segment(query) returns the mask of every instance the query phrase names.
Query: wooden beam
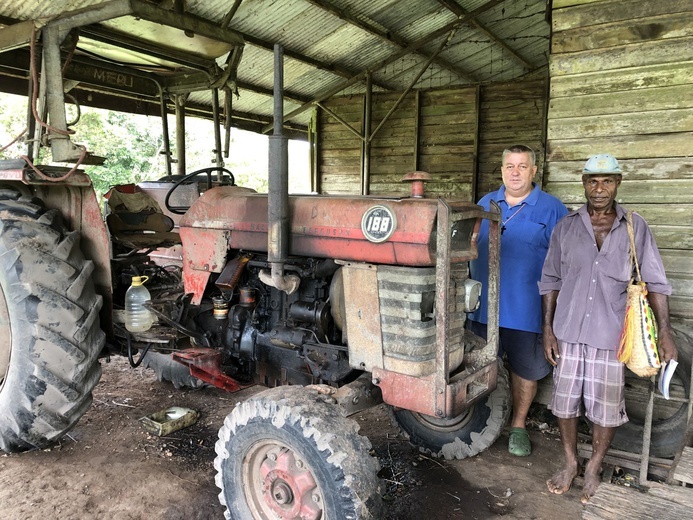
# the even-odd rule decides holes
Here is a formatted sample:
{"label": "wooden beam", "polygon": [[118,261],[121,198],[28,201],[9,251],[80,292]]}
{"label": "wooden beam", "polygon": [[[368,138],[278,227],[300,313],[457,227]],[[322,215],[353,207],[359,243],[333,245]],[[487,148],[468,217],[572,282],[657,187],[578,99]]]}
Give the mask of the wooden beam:
{"label": "wooden beam", "polygon": [[[406,48],[410,43],[393,32],[378,27],[373,23],[367,22],[357,17],[343,9],[341,9],[324,0],[307,0],[308,2],[325,11],[370,34],[374,35],[387,42],[401,49]],[[436,57],[432,62],[440,67],[452,72],[462,79],[472,82],[478,82],[478,79],[468,72],[442,58]],[[424,51],[416,51],[416,54],[428,59],[432,56]]]}
{"label": "wooden beam", "polygon": [[[461,25],[475,18],[484,12],[504,2],[506,0],[489,0],[489,1],[460,18],[436,30],[383,60],[375,63],[363,70],[346,81],[334,87],[329,88],[319,93],[315,97],[314,102],[322,101],[338,93],[348,87],[362,80],[367,74],[380,69],[419,49],[444,35],[449,33],[457,28]],[[295,110],[284,116],[284,121],[289,120],[312,107],[313,102],[303,105]]]}
{"label": "wooden beam", "polygon": [[[493,43],[503,49],[514,59],[523,66],[526,70],[531,71],[535,69],[536,67],[525,59],[509,46],[504,40],[497,36],[483,24],[477,20],[472,19],[467,23],[490,39]],[[439,3],[454,13],[457,17],[462,17],[470,12],[460,6],[454,0],[438,0]]]}
{"label": "wooden beam", "polygon": [[232,6],[225,16],[221,24],[221,28],[228,28],[229,25],[238,8],[240,7],[242,0],[235,0]]}
{"label": "wooden beam", "polygon": [[[339,65],[326,63],[303,54],[284,47],[284,56],[301,62],[345,78],[350,79],[359,73]],[[241,34],[247,43],[267,50],[273,53],[274,43],[262,39],[239,31],[235,31]],[[382,89],[391,91],[393,88],[380,82],[376,85]]]}

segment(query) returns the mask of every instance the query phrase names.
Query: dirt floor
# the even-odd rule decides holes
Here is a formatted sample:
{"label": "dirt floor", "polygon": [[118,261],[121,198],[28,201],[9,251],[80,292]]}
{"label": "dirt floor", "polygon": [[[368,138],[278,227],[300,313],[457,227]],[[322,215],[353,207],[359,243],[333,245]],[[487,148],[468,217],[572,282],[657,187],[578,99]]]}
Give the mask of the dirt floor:
{"label": "dirt floor", "polygon": [[[174,389],[172,385],[156,381],[151,370],[131,369],[124,358],[112,358],[110,363],[103,363],[102,381],[96,388],[93,406],[61,443],[49,449],[21,454],[0,455],[0,516],[3,520],[54,519],[148,519],[187,520],[223,518],[223,509],[218,500],[212,463],[218,428],[237,402],[254,393],[254,388],[233,395],[214,388],[182,391]],[[549,494],[544,482],[555,470],[560,459],[560,443],[553,428],[547,429],[540,414],[529,431],[535,450],[529,458],[514,458],[507,453],[507,436],[503,435],[491,449],[472,459],[450,462],[435,460],[421,454],[397,433],[382,406],[356,415],[364,433],[368,435],[383,468],[380,475],[385,481],[386,520],[488,519],[503,516],[514,519],[579,519],[582,509],[579,499],[579,481],[569,493],[560,497]],[[195,425],[161,438],[146,432],[139,422],[139,418],[174,405],[192,408],[202,413]]]}

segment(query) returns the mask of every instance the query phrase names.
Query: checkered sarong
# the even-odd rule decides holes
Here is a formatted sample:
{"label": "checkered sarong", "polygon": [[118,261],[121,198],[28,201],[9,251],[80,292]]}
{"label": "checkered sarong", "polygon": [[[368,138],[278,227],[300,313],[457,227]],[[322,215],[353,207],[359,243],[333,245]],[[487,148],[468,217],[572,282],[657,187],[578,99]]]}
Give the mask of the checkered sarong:
{"label": "checkered sarong", "polygon": [[559,341],[559,357],[553,375],[553,391],[551,405],[552,414],[560,418],[570,418],[579,417],[583,410],[587,418],[595,424],[605,427],[616,427],[628,421],[625,406],[625,365],[617,360],[616,351],[599,349],[582,344]]}

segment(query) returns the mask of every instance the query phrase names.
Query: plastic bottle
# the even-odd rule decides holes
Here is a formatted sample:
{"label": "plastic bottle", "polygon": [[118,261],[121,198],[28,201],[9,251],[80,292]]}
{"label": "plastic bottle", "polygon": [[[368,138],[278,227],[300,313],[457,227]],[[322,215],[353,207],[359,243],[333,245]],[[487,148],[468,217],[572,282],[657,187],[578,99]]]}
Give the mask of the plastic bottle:
{"label": "plastic bottle", "polygon": [[133,276],[131,285],[126,292],[125,301],[125,326],[128,331],[133,332],[143,332],[149,330],[153,321],[152,313],[144,307],[144,303],[151,299],[149,291],[143,284],[148,280],[148,276]]}

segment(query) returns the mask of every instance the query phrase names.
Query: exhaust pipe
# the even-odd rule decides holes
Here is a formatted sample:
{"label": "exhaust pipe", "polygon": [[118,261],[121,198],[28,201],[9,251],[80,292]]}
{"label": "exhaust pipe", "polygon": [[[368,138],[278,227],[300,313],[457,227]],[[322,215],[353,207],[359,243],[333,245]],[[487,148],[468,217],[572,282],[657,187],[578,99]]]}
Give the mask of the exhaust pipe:
{"label": "exhaust pipe", "polygon": [[288,256],[289,224],[288,183],[288,140],[283,134],[283,49],[282,45],[274,44],[274,114],[273,135],[269,137],[269,181],[268,204],[268,258],[271,268],[271,273],[264,270],[260,272],[259,276],[262,282],[290,294],[296,291],[300,283],[300,278],[296,275],[284,274],[284,264]]}

